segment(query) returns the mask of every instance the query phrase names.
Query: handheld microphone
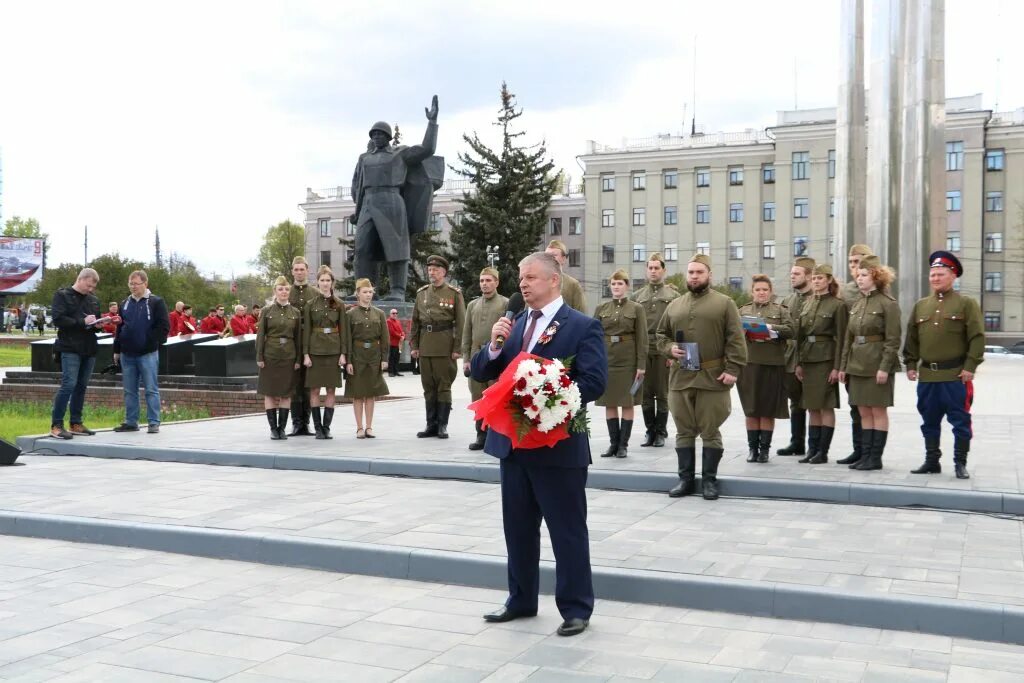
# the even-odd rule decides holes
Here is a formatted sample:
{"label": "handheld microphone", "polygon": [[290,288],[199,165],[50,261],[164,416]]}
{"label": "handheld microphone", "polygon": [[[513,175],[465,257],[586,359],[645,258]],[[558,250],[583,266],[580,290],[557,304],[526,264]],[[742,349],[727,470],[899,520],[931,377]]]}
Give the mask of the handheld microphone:
{"label": "handheld microphone", "polygon": [[[507,310],[503,317],[513,320],[525,307],[525,302],[521,292],[516,291],[510,296],[507,305]],[[501,349],[506,340],[504,336],[499,335],[495,342],[496,348]]]}

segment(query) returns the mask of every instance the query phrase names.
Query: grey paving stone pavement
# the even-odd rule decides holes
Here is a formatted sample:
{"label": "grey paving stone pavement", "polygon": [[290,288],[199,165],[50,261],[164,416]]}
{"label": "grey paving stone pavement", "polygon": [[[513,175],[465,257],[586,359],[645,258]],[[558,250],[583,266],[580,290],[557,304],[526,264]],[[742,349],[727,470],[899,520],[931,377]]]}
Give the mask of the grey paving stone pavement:
{"label": "grey paving stone pavement", "polygon": [[259,565],[129,549],[0,536],[0,568],[46,568],[40,573],[0,583],[0,680],[11,683],[175,682],[280,683],[287,681],[427,681],[435,682],[594,681],[623,683],[641,681],[949,681],[953,683],[1019,681],[1024,674],[1024,647],[877,629],[753,617],[599,600],[589,631],[572,639],[552,635],[560,620],[552,604],[544,603],[537,618],[490,626],[479,617],[504,599],[500,591]]}

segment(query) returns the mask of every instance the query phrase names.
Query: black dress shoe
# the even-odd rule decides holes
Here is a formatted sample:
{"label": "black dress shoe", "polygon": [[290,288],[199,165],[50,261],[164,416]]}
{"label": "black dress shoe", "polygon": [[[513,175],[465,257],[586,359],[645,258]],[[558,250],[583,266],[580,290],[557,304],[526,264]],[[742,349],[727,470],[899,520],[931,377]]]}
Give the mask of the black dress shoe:
{"label": "black dress shoe", "polygon": [[589,624],[588,620],[577,618],[565,620],[558,628],[556,633],[560,636],[574,636],[580,634],[586,630]]}
{"label": "black dress shoe", "polygon": [[490,623],[502,623],[511,621],[520,618],[535,617],[537,612],[518,612],[503,606],[499,609],[493,612],[484,615],[484,620]]}

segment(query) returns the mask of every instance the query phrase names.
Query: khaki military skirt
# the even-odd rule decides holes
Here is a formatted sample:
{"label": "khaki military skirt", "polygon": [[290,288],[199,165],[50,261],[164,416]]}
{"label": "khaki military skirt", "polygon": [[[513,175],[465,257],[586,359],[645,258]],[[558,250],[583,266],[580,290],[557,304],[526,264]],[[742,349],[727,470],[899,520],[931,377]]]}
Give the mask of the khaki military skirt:
{"label": "khaki military skirt", "polygon": [[354,375],[349,375],[345,384],[344,396],[350,398],[375,398],[389,395],[389,389],[379,362],[377,363],[362,363],[353,365]]}
{"label": "khaki military skirt", "polygon": [[257,393],[264,396],[277,397],[291,396],[296,386],[298,373],[294,368],[294,360],[273,360],[267,359],[263,368],[259,369]]}
{"label": "khaki military skirt", "polygon": [[341,368],[338,364],[339,355],[311,355],[312,367],[306,368],[305,379],[305,385],[306,389],[324,387],[330,389],[340,388],[342,384]]}
{"label": "khaki military skirt", "polygon": [[785,419],[789,417],[787,406],[787,394],[785,386],[785,366],[779,365],[748,364],[743,368],[737,384],[739,395],[745,416],[753,418],[772,418]]}
{"label": "khaki military skirt", "polygon": [[802,407],[806,410],[836,409],[840,407],[839,401],[838,382],[830,385],[826,379],[834,368],[833,363],[830,359],[829,361],[801,364],[804,377],[802,384]]}
{"label": "khaki military skirt", "polygon": [[629,391],[634,381],[636,374],[636,367],[625,366],[627,367],[609,367],[608,372],[608,380],[605,393],[595,402],[597,406],[612,407],[629,407],[641,404],[643,396],[643,389],[638,390],[635,395],[631,395]]}
{"label": "khaki military skirt", "polygon": [[849,403],[853,406],[878,407],[892,407],[894,400],[894,373],[890,373],[887,382],[881,385],[877,384],[873,375],[869,377],[848,375]]}

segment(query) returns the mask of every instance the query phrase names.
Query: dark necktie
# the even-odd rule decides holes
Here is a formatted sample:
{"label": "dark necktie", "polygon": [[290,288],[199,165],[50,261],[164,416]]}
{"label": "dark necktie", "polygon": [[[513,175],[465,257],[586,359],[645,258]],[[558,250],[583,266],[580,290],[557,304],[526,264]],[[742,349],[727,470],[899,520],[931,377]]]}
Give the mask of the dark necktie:
{"label": "dark necktie", "polygon": [[528,351],[530,350],[530,345],[537,321],[544,313],[540,310],[532,310],[530,313],[530,320],[525,332],[523,346],[523,350]]}

